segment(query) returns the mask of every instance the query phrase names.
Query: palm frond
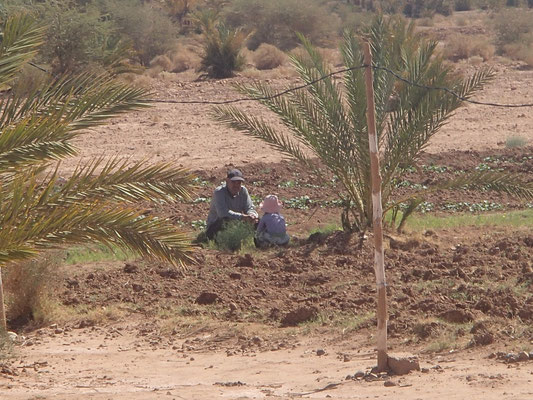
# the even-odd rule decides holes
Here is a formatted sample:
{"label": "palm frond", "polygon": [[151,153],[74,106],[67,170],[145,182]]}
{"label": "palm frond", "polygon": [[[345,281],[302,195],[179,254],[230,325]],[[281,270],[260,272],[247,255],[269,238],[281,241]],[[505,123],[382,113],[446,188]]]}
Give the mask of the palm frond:
{"label": "palm frond", "polygon": [[0,87],[10,82],[13,78],[32,57],[36,54],[38,46],[42,43],[44,29],[36,24],[34,20],[27,13],[8,17],[3,29],[2,40],[0,44]]}
{"label": "palm frond", "polygon": [[[69,178],[60,185],[56,185],[54,192],[42,197],[39,204],[44,207],[62,207],[77,203],[88,202],[107,202],[136,203],[140,201],[160,202],[169,202],[182,199],[186,200],[190,199],[189,191],[193,184],[193,176],[188,170],[181,168],[176,168],[167,163],[149,164],[145,161],[140,161],[132,164],[125,160],[114,158],[104,163],[104,158],[98,158],[90,164],[79,166]],[[56,172],[46,180],[56,180],[57,172]]]}
{"label": "palm frond", "polygon": [[253,137],[264,140],[270,146],[288,156],[293,157],[309,167],[314,168],[312,162],[301,148],[293,141],[286,136],[277,132],[270,126],[260,119],[248,116],[235,107],[215,107],[211,114],[214,119],[232,128],[245,133]]}
{"label": "palm frond", "polygon": [[28,256],[33,251],[64,247],[69,245],[99,242],[103,244],[129,250],[137,254],[156,258],[177,265],[191,262],[193,249],[190,245],[190,239],[187,235],[180,231],[168,220],[148,215],[144,215],[134,208],[127,208],[121,205],[114,207],[107,207],[97,203],[88,205],[84,204],[74,204],[64,208],[57,208],[44,214],[40,208],[27,209],[26,219],[17,224],[12,223],[4,226],[0,234],[0,254],[5,254],[5,258],[16,255],[10,249],[26,248]]}
{"label": "palm frond", "polygon": [[64,75],[42,87],[37,91],[24,99],[14,98],[8,98],[0,102],[0,125],[9,126],[23,120],[31,118],[35,119],[54,116],[62,123],[68,126],[70,132],[100,125],[106,120],[128,111],[140,109],[149,106],[148,94],[146,90],[138,88],[133,88],[118,82],[111,76],[104,74],[83,73],[79,75]]}

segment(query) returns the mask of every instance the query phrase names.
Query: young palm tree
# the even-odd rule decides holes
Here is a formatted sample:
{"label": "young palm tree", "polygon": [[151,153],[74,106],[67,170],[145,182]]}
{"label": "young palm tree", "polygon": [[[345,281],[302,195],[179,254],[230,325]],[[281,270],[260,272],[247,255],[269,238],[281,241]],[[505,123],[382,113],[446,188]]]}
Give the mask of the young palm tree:
{"label": "young palm tree", "polygon": [[[98,242],[132,251],[140,255],[153,257],[181,266],[192,260],[189,238],[166,219],[153,215],[146,215],[136,204],[140,201],[154,201],[165,202],[188,197],[188,190],[192,184],[192,177],[185,169],[177,169],[168,164],[149,165],[145,162],[129,163],[116,158],[109,160],[98,159],[87,165],[80,165],[69,179],[63,180],[58,178],[58,165],[53,169],[51,163],[77,153],[71,140],[84,132],[85,128],[93,127],[120,113],[147,106],[146,92],[130,88],[102,75],[83,74],[76,76],[61,76],[23,99],[7,92],[0,99],[0,267],[11,267],[14,262],[30,258],[44,250],[73,244]],[[25,64],[31,59],[42,41],[42,29],[27,15],[9,17],[2,29],[0,48],[0,88],[6,88]],[[3,324],[5,329],[5,315],[1,315]]]}
{"label": "young palm tree", "polygon": [[235,71],[241,70],[245,62],[244,56],[240,53],[248,36],[240,29],[233,29],[227,26],[218,19],[218,12],[211,9],[206,9],[195,14],[196,21],[202,29],[204,37],[204,53],[202,57],[200,70],[205,71],[207,76],[212,78],[219,79],[227,78],[233,76]]}
{"label": "young palm tree", "polygon": [[[358,67],[364,64],[360,40],[353,34],[346,34],[341,49],[347,70],[341,84],[330,75],[331,71],[320,55],[305,38],[301,38],[307,54],[292,56],[292,62],[307,88],[282,96],[270,97],[276,94],[272,88],[262,83],[236,87],[241,93],[257,99],[280,117],[281,121],[291,132],[293,136],[285,135],[263,121],[247,114],[234,107],[216,107],[213,112],[214,118],[228,126],[263,140],[274,148],[306,165],[320,177],[326,175],[312,161],[313,156],[318,157],[327,169],[328,176],[335,175],[345,190],[341,197],[344,203],[343,224],[345,228],[363,231],[372,224],[372,205],[364,71]],[[463,101],[447,91],[431,90],[399,80],[391,71],[405,80],[424,86],[449,88],[463,98],[469,98],[492,77],[491,70],[483,69],[464,80],[454,74],[436,53],[437,43],[417,35],[412,24],[408,25],[401,19],[392,18],[388,20],[378,16],[365,33],[373,52],[376,125],[381,157],[382,197],[384,209],[398,208],[400,203],[389,203],[396,179],[401,172],[401,165],[415,165],[420,153]],[[533,184],[526,185],[501,175],[482,173],[448,183],[448,187],[457,186],[488,187],[533,199]],[[419,192],[413,199],[402,199],[410,205],[404,217],[415,209],[421,195]]]}

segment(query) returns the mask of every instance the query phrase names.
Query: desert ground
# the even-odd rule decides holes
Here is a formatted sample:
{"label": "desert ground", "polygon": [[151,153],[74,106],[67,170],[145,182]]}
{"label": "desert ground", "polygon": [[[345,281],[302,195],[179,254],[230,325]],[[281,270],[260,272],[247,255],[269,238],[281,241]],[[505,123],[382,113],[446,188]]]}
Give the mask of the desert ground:
{"label": "desert ground", "polygon": [[[193,223],[206,217],[210,195],[230,165],[242,169],[255,200],[273,192],[286,201],[309,196],[310,201],[284,209],[293,243],[289,248],[249,253],[227,253],[208,248],[198,250],[195,263],[185,272],[146,260],[104,261],[62,266],[57,275],[56,291],[60,304],[78,309],[77,317],[37,329],[20,330],[10,357],[0,364],[0,399],[283,399],[306,398],[356,399],[489,399],[530,400],[533,394],[533,306],[533,231],[530,227],[462,227],[405,234],[385,234],[389,308],[389,348],[392,355],[419,357],[420,370],[402,376],[370,373],[375,363],[375,285],[371,234],[363,239],[339,231],[309,236],[312,229],[339,222],[340,208],[322,206],[335,199],[338,186],[318,184],[313,176],[261,142],[222,127],[208,117],[211,105],[156,102],[151,108],[121,116],[77,139],[80,156],[61,165],[65,176],[79,163],[104,155],[173,162],[190,169],[200,177],[194,203],[181,203],[161,210],[194,234]],[[412,182],[437,181],[458,170],[472,170],[481,164],[508,169],[531,181],[533,168],[533,108],[507,108],[465,104],[431,142],[422,159],[423,165],[447,167],[411,173]],[[221,101],[239,98],[231,83],[251,81],[244,75],[222,81],[195,81],[193,74],[177,74],[172,78],[150,80],[154,100],[189,101]],[[524,69],[520,63],[492,61],[496,77],[475,100],[508,104],[533,103],[533,70]],[[505,204],[508,210],[525,209],[524,203],[500,194],[460,192],[434,194],[429,200],[437,206],[459,201]],[[300,83],[296,78],[265,74],[264,78],[279,89]],[[268,119],[274,118],[256,102],[241,102],[239,107]],[[528,144],[517,149],[507,149],[504,142],[515,135],[526,139]],[[477,68],[465,62],[458,66],[467,73]]]}

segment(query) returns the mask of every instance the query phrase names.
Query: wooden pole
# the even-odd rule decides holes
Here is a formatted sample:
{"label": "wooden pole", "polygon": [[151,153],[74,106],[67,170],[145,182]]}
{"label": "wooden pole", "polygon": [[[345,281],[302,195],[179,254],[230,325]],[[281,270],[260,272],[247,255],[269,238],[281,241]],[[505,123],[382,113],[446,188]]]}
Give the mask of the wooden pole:
{"label": "wooden pole", "polygon": [[4,268],[0,267],[0,334],[6,334],[7,332],[7,326],[5,310],[4,295],[3,290],[2,273],[3,269]]}
{"label": "wooden pole", "polygon": [[365,41],[363,44],[365,69],[367,106],[367,121],[369,140],[370,161],[372,189],[373,217],[373,227],[375,247],[374,258],[374,264],[377,288],[377,339],[378,371],[381,372],[388,370],[387,339],[387,311],[386,284],[384,262],[382,219],[381,180],[379,161],[378,142],[376,132],[373,84],[372,58],[369,43]]}

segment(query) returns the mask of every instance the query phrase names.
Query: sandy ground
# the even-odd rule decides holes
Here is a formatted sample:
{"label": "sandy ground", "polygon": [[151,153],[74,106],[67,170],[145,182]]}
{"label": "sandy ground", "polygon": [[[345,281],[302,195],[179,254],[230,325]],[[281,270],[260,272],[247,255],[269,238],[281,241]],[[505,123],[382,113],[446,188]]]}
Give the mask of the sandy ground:
{"label": "sandy ground", "polygon": [[[148,158],[152,161],[168,161],[193,169],[206,169],[225,166],[230,164],[242,167],[251,162],[279,162],[282,158],[281,154],[265,146],[261,141],[227,129],[209,118],[210,105],[158,103],[152,108],[116,118],[111,124],[94,130],[76,140],[81,156],[65,161],[63,167],[68,171],[81,160],[86,162],[103,154],[137,159]],[[505,108],[468,104],[457,111],[455,116],[433,137],[427,150],[436,153],[452,149],[465,150],[481,150],[490,148],[503,147],[507,138],[519,136],[526,139],[530,145],[533,141],[533,117],[532,108]],[[496,65],[495,70],[497,75],[492,83],[474,99],[479,101],[509,104],[533,103],[533,71],[522,70],[516,65]],[[230,80],[199,82],[154,82],[154,99],[180,101],[222,101],[241,97],[230,86],[233,81],[246,81],[246,77]],[[236,104],[243,110],[271,121],[273,116],[259,104],[250,101]],[[299,83],[295,78],[270,80],[274,86],[281,88]]]}
{"label": "sandy ground", "polygon": [[[375,356],[371,348],[360,344],[365,338],[354,337],[332,344],[327,337],[306,338],[288,349],[228,356],[224,351],[184,352],[179,341],[165,347],[154,347],[141,342],[125,330],[119,336],[110,334],[118,330],[109,328],[97,328],[90,333],[72,332],[44,339],[40,345],[20,348],[20,362],[14,365],[20,376],[0,375],[1,398],[13,400],[44,399],[186,399],[190,400],[225,399],[293,399],[297,398],[366,399],[382,398],[420,400],[443,399],[530,400],[533,396],[533,373],[531,363],[505,364],[488,358],[489,351],[452,353],[419,357],[422,371],[387,379],[394,386],[385,386],[384,381],[345,380],[346,376],[367,370],[375,364]],[[317,356],[317,349],[324,350],[325,355]]]}

